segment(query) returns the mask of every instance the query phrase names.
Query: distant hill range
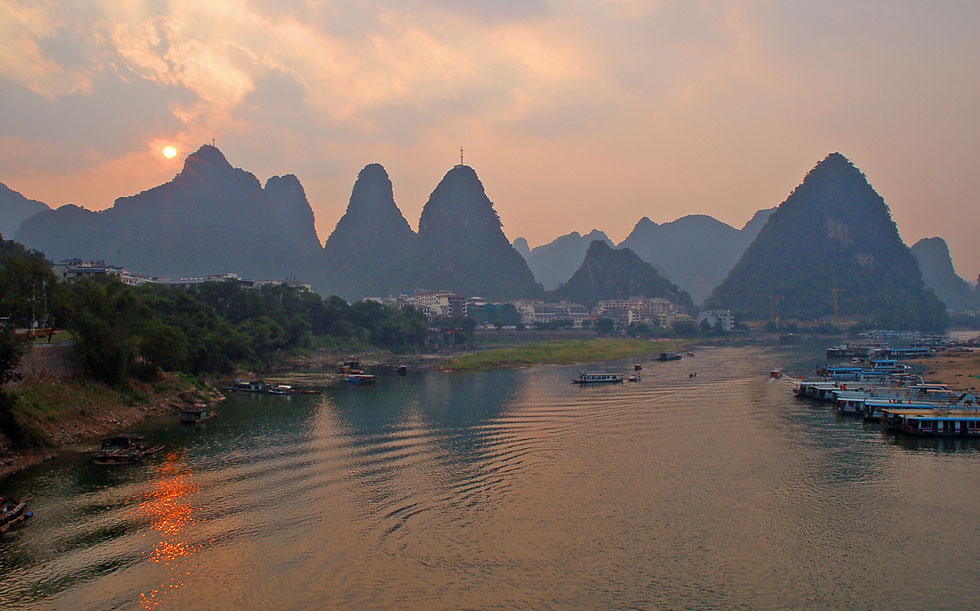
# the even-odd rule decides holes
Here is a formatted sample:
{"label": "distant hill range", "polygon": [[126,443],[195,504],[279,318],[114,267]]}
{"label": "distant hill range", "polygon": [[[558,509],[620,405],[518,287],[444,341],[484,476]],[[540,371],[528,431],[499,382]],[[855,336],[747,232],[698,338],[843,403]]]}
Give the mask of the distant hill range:
{"label": "distant hill range", "polygon": [[7,239],[12,239],[22,222],[26,219],[40,212],[51,210],[49,206],[42,202],[26,198],[21,194],[8,188],[5,184],[0,183],[0,235]]}
{"label": "distant hill range", "polygon": [[944,304],[930,291],[926,290],[916,259],[900,237],[887,205],[857,168],[841,154],[833,153],[815,166],[772,216],[726,278],[714,291],[706,303],[707,307],[731,308],[741,320],[767,320],[773,305],[779,318],[808,320],[833,318],[836,297],[841,318],[862,320],[892,327],[940,328],[947,322]]}
{"label": "distant hill range", "polygon": [[590,244],[598,239],[610,245],[614,243],[600,230],[594,229],[585,235],[575,232],[561,236],[549,243],[530,249],[524,237],[514,241],[514,246],[524,257],[536,280],[549,290],[568,280],[582,264]]}
{"label": "distant hill range", "polygon": [[707,215],[691,215],[660,225],[645,217],[641,219],[620,246],[629,248],[671,280],[688,291],[696,303],[702,303],[712,291],[725,277],[774,212],[774,208],[756,212],[750,221],[740,231]]}
{"label": "distant hill range", "polygon": [[[701,303],[724,278],[776,208],[758,211],[741,231],[707,215],[689,215],[668,223],[658,224],[646,217],[639,220],[629,235],[618,247],[630,249],[666,277],[687,291],[696,302]],[[576,232],[561,236],[549,243],[530,249],[524,237],[516,239],[513,246],[524,256],[536,278],[548,290],[568,280],[583,260],[591,242],[598,240],[613,244],[603,231],[594,229],[584,236]]]}
{"label": "distant hill range", "polygon": [[624,299],[636,296],[665,298],[673,303],[688,307],[693,304],[689,294],[662,276],[649,264],[628,248],[616,249],[603,240],[595,240],[590,245],[581,266],[566,283],[559,286],[554,292],[555,298],[582,304],[590,308],[603,299]]}
{"label": "distant hill range", "polygon": [[917,260],[922,273],[925,285],[933,290],[938,297],[952,310],[967,310],[978,309],[978,299],[972,287],[955,272],[947,244],[942,238],[934,237],[920,240],[911,247],[911,251]]}
{"label": "distant hill range", "polygon": [[313,227],[313,214],[299,181],[292,175],[271,178],[264,189],[254,175],[231,166],[216,147],[205,145],[187,157],[181,171],[169,182],[133,196],[118,198],[112,207],[100,212],[93,212],[71,205],[34,215],[22,223],[16,234],[16,240],[44,252],[52,260],[74,257],[105,260],[144,274],[170,276],[200,276],[206,273],[233,271],[252,278],[304,276],[311,267],[310,257],[321,249]]}

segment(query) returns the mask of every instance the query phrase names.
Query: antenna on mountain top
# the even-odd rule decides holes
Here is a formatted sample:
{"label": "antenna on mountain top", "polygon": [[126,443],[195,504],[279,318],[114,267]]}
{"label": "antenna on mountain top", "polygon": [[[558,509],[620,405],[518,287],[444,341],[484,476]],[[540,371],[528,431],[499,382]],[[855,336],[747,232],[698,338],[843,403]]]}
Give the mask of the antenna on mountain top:
{"label": "antenna on mountain top", "polygon": [[461,145],[460,150],[460,166],[464,165],[463,158],[463,148]]}
{"label": "antenna on mountain top", "polygon": [[212,137],[212,146],[215,147],[215,139],[216,138]]}

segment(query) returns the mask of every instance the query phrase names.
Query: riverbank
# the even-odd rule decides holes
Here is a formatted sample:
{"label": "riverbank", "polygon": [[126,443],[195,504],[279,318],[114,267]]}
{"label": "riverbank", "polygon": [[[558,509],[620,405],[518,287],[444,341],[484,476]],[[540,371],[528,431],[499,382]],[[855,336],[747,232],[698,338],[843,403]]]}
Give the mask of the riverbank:
{"label": "riverbank", "polygon": [[637,339],[605,338],[582,340],[556,340],[526,344],[520,346],[482,351],[451,358],[436,365],[436,370],[450,372],[464,372],[506,368],[516,368],[547,364],[566,365],[634,357],[665,351],[678,349],[682,342],[675,340],[660,340],[656,341]]}
{"label": "riverbank", "polygon": [[12,412],[19,440],[0,433],[0,479],[54,457],[67,445],[94,440],[124,431],[151,417],[177,411],[188,405],[212,405],[224,400],[223,395],[200,379],[181,375],[161,374],[159,379],[151,383],[132,381],[125,390],[90,381],[65,381],[26,385],[4,389],[17,400]]}
{"label": "riverbank", "polygon": [[980,387],[980,352],[972,351],[948,351],[940,353],[926,361],[922,361],[923,379],[948,384],[952,388],[959,391],[975,390]]}

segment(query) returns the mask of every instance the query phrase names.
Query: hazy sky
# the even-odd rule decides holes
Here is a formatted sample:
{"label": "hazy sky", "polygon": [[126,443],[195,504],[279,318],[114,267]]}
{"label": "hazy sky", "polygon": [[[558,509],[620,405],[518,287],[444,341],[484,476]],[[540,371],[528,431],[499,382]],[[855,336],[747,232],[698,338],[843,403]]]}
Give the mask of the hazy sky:
{"label": "hazy sky", "polygon": [[[662,223],[686,214],[707,213],[740,228],[755,210],[780,204],[810,168],[831,151],[841,151],[863,170],[888,204],[907,244],[936,234],[949,241],[958,272],[971,281],[980,273],[980,170],[980,1],[686,1],[409,0],[369,2],[252,0],[94,0],[90,2],[0,0],[0,182],[55,207],[69,202],[95,209],[173,178],[186,154],[214,138],[231,163],[265,180],[273,174],[295,173],[305,186],[323,241],[343,213],[359,168],[380,161],[393,179],[396,201],[413,227],[430,192],[457,159],[460,144],[488,190],[510,239],[525,235],[533,247],[568,231],[601,228],[619,242],[642,215]],[[174,160],[161,155],[168,144],[180,151]]]}

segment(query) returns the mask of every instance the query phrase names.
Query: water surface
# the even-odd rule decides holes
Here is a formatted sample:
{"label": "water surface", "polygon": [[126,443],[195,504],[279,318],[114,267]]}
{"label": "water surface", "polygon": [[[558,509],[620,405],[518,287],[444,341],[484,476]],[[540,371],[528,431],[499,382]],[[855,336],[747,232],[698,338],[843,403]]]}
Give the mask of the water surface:
{"label": "water surface", "polygon": [[338,387],[321,396],[233,396],[217,418],[193,429],[168,420],[146,425],[147,438],[169,448],[143,465],[107,469],[89,465],[82,450],[1,483],[8,494],[31,493],[36,519],[0,542],[0,607],[76,609],[184,608],[571,607],[577,608],[780,607],[970,607],[978,604],[980,454],[975,441],[907,439],[882,433],[878,426],[836,417],[829,408],[793,399],[788,380],[767,380],[771,367],[808,368],[816,355],[803,349],[712,348],[674,363],[629,359],[590,368],[625,372],[643,362],[642,383],[581,388],[568,383],[581,366],[455,375],[428,373],[381,377],[375,387]]}

